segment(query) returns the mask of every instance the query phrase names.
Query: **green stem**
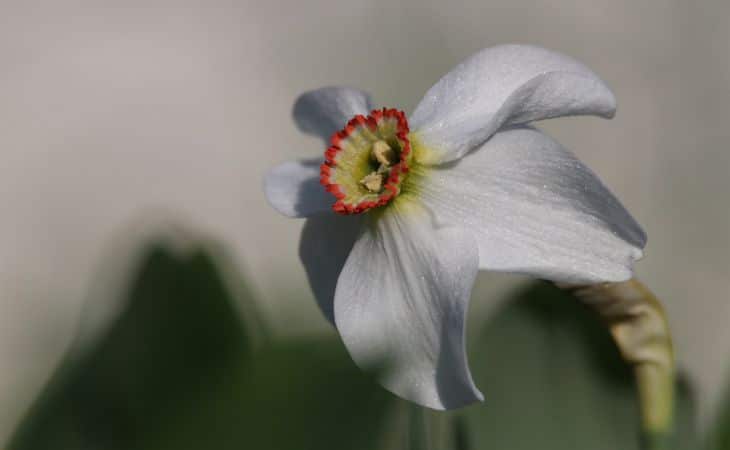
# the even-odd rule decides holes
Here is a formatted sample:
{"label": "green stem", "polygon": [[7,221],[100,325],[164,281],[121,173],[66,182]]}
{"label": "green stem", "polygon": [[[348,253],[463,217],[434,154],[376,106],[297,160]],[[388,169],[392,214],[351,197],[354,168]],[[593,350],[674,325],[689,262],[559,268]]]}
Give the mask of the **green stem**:
{"label": "green stem", "polygon": [[670,435],[667,433],[645,433],[642,437],[642,445],[645,450],[670,450],[672,447],[670,443]]}
{"label": "green stem", "polygon": [[452,418],[451,425],[452,436],[453,446],[454,450],[470,450],[472,446],[471,445],[467,431],[465,422],[463,416],[457,415]]}
{"label": "green stem", "polygon": [[407,450],[429,450],[429,442],[427,434],[427,430],[425,412],[424,408],[414,404],[408,406],[410,410],[409,416],[408,435],[408,443]]}

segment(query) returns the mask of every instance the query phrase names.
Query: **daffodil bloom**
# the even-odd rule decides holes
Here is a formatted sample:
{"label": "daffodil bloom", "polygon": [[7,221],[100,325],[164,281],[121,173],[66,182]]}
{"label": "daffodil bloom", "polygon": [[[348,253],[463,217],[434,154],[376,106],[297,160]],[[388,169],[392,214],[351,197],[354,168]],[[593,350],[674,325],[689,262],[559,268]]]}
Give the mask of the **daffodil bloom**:
{"label": "daffodil bloom", "polygon": [[526,274],[571,285],[621,281],[632,278],[633,263],[641,257],[646,238],[642,229],[599,179],[569,151],[527,122],[567,115],[588,114],[611,118],[615,111],[615,98],[602,80],[584,65],[566,56],[534,46],[509,45],[483,49],[448,72],[426,94],[409,117],[398,109],[374,109],[369,96],[360,90],[331,86],[302,94],[294,106],[294,118],[301,130],[326,140],[325,156],[286,163],[272,169],[265,178],[265,191],[271,205],[285,216],[306,217],[299,252],[320,308],[335,325],[354,361],[362,367],[386,360],[389,368],[380,382],[399,396],[434,409],[457,408],[483,398],[470,376],[465,349],[465,317],[475,277],[480,269]]}

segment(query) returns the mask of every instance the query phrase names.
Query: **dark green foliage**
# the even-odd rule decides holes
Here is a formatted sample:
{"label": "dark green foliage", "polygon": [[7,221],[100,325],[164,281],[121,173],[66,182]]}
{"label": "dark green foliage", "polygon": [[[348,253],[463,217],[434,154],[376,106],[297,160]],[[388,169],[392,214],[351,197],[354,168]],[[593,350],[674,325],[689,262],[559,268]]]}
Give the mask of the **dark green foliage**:
{"label": "dark green foliage", "polygon": [[125,449],[139,447],[148,436],[158,433],[161,428],[175,428],[174,418],[180,411],[193,410],[206,394],[209,385],[223,382],[229,366],[251,359],[248,338],[232,306],[233,300],[209,257],[199,252],[184,258],[155,245],[150,249],[130,290],[124,311],[101,338],[82,354],[72,351],[16,434],[10,447],[14,449],[89,448]]}
{"label": "dark green foliage", "polygon": [[251,302],[250,298],[234,299],[210,257],[202,251],[184,257],[157,245],[148,252],[130,289],[123,313],[91,348],[71,352],[17,431],[8,448],[13,450],[82,449],[239,449],[243,448],[278,449],[341,449],[344,441],[348,448],[374,448],[393,399],[356,368],[337,339],[266,343],[254,352],[249,335],[234,305],[236,301]]}
{"label": "dark green foliage", "polygon": [[724,401],[721,405],[720,410],[715,422],[710,430],[706,447],[709,450],[730,450],[730,385],[728,385],[728,389],[725,394]]}
{"label": "dark green foliage", "polygon": [[[427,412],[416,406],[407,406],[373,382],[355,366],[334,334],[328,337],[279,340],[265,339],[251,314],[253,301],[247,294],[233,296],[211,256],[202,250],[182,255],[155,245],[146,255],[129,290],[122,313],[92,345],[73,349],[21,424],[7,448],[11,450],[62,449],[167,449],[364,450],[386,448],[429,450],[616,450],[638,450],[640,441],[638,410],[631,371],[623,362],[604,327],[589,309],[553,286],[539,282],[518,293],[484,324],[472,318],[469,326],[477,328],[476,339],[469,342],[470,360],[476,383],[484,391],[486,402],[452,413]],[[679,382],[677,430],[669,449],[696,450],[690,389]],[[713,434],[716,445],[708,450],[730,450],[730,415],[726,410]]]}

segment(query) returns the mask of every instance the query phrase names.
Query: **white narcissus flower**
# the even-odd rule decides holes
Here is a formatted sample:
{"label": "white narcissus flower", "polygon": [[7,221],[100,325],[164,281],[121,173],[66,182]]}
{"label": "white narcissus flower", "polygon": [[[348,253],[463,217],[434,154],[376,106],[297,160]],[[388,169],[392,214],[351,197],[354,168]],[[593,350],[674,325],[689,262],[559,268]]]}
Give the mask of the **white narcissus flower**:
{"label": "white narcissus flower", "polygon": [[429,90],[408,119],[401,110],[373,108],[369,96],[360,90],[331,86],[302,94],[294,106],[294,118],[302,130],[327,140],[325,157],[285,163],[267,173],[264,190],[273,207],[286,216],[306,218],[299,251],[317,301],[327,318],[334,323],[354,361],[363,368],[385,359],[390,369],[380,382],[397,395],[437,410],[460,407],[483,398],[472,379],[465,354],[465,313],[478,269],[520,273],[560,282],[587,284],[631,279],[633,262],[640,258],[646,239],[643,230],[600,180],[570,152],[540,131],[525,125],[531,121],[567,115],[590,114],[611,118],[615,112],[615,98],[605,84],[589,69],[569,57],[533,46],[509,45],[483,49],[454,68]]}

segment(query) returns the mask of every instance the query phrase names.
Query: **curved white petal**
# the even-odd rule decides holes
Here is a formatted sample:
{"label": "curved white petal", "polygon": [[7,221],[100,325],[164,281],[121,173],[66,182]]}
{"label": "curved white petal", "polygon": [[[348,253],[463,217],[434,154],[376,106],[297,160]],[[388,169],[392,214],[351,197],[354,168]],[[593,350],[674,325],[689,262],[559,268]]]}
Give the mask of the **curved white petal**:
{"label": "curved white petal", "polygon": [[616,106],[614,95],[600,78],[584,65],[569,57],[538,47],[523,45],[503,45],[482,50],[461,63],[439,80],[426,94],[416,108],[410,120],[412,130],[416,130],[422,143],[432,150],[426,163],[446,162],[459,158],[482,143],[502,126],[567,115],[591,114],[609,118],[613,116]]}
{"label": "curved white petal", "polygon": [[293,110],[293,118],[301,131],[318,136],[328,142],[332,134],[345,126],[346,122],[357,114],[367,115],[373,109],[370,95],[363,91],[357,89],[344,87],[324,87],[319,89],[306,92],[299,97],[295,103]]}
{"label": "curved white petal", "polygon": [[334,296],[338,278],[350,252],[362,228],[362,215],[351,215],[327,214],[310,217],[306,222],[302,231],[299,252],[300,258],[305,268],[309,282],[316,300],[325,317],[334,325]]}
{"label": "curved white petal", "polygon": [[540,278],[572,283],[587,283],[625,280],[631,277],[633,263],[640,258],[647,238],[641,228],[621,204],[591,171],[572,154],[542,132],[531,128],[517,128],[497,133],[480,148],[454,163],[431,168],[422,183],[423,201],[432,209],[438,220],[448,224],[466,226],[471,230],[479,242],[480,268],[529,274]]}
{"label": "curved white petal", "polygon": [[331,212],[334,199],[332,195],[326,191],[319,181],[321,158],[315,158],[306,160],[286,162],[271,169],[264,178],[264,190],[269,203],[281,214],[291,217],[305,217],[324,212]]}
{"label": "curved white petal", "polygon": [[423,207],[396,200],[381,216],[367,226],[353,248],[340,275],[335,294],[335,319],[338,330],[355,363],[364,368],[385,364],[387,369],[381,380],[383,386],[400,396],[433,409],[448,409],[463,406],[484,398],[473,383],[466,360],[464,332],[468,301],[478,268],[478,253],[470,233],[460,228],[436,228]]}

